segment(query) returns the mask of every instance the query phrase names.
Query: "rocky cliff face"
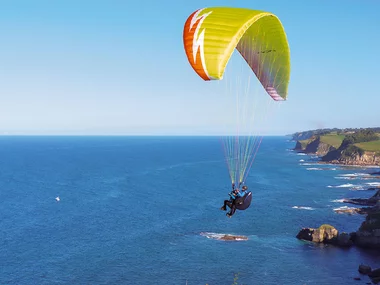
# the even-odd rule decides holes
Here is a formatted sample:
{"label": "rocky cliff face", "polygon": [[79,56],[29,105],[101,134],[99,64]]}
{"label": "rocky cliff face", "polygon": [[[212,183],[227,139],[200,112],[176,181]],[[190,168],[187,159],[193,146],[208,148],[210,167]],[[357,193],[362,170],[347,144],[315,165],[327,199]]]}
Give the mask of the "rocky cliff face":
{"label": "rocky cliff face", "polygon": [[365,152],[361,153],[357,151],[353,152],[347,152],[347,150],[335,150],[328,153],[322,157],[322,161],[323,161],[336,164],[355,165],[380,165],[380,156],[373,152]]}
{"label": "rocky cliff face", "polygon": [[320,156],[324,156],[325,155],[329,152],[335,150],[337,150],[332,146],[327,144],[320,141],[320,137],[317,137],[306,146],[305,151],[307,153],[314,153]]}
{"label": "rocky cliff face", "polygon": [[295,149],[294,147],[294,150],[299,151],[303,151],[304,149],[302,145],[298,140],[296,143]]}
{"label": "rocky cliff face", "polygon": [[301,142],[299,141],[296,142],[295,150],[298,151],[302,151],[306,153],[311,153],[316,154],[320,156],[324,156],[325,155],[329,152],[336,150],[333,146],[327,144],[320,141],[320,137],[316,136],[311,138],[309,143],[304,148]]}
{"label": "rocky cliff face", "polygon": [[370,248],[380,248],[380,203],[378,203],[376,207],[377,207],[379,211],[368,214],[365,221],[364,221],[359,229],[355,234],[354,239],[355,244],[358,246]]}

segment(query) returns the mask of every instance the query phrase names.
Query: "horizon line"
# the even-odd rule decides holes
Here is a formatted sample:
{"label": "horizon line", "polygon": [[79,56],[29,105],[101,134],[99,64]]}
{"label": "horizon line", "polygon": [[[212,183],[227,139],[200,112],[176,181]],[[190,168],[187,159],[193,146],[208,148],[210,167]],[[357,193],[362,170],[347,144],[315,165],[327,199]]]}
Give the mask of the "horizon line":
{"label": "horizon line", "polygon": [[114,137],[116,136],[121,137],[177,137],[228,137],[226,136],[233,137],[246,137],[248,136],[253,137],[259,137],[280,136],[284,137],[293,135],[291,134],[271,134],[259,135],[245,134],[247,135],[242,134],[238,135],[232,134],[0,134],[0,137],[10,137],[21,136],[25,137],[38,136],[42,137],[43,136],[72,136],[70,137],[77,136],[81,136],[85,137],[86,136],[90,137],[91,136]]}

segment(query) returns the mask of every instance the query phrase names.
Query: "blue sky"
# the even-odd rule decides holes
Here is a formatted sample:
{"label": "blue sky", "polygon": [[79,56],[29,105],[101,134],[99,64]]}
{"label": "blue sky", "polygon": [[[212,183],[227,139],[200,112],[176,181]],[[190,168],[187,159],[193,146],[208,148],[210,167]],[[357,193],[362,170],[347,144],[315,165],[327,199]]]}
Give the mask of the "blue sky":
{"label": "blue sky", "polygon": [[376,0],[292,1],[277,0],[241,1],[234,0],[224,1],[176,1],[168,0],[158,1],[68,0],[62,1],[46,0],[0,1],[0,97],[0,134],[207,134],[215,134],[221,131],[234,131],[225,124],[228,111],[220,107],[222,103],[219,95],[221,84],[201,80],[189,65],[183,49],[182,37],[183,25],[189,15],[198,8],[214,6],[233,6],[269,11],[277,15],[284,25],[290,45],[292,70],[288,98],[274,113],[263,130],[265,134],[282,134],[311,129],[329,127],[371,127],[380,126],[380,93],[377,87],[380,79],[379,62],[380,2]]}

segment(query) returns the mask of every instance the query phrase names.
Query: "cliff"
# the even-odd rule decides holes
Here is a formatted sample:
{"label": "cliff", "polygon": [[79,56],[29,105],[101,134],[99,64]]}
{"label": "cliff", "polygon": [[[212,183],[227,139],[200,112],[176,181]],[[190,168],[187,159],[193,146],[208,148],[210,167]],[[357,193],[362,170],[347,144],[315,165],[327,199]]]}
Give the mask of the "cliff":
{"label": "cliff", "polygon": [[357,151],[352,151],[344,149],[345,150],[336,150],[329,152],[321,158],[322,161],[334,164],[355,165],[380,165],[380,156],[376,152],[372,152],[364,151],[363,152]]}
{"label": "cliff", "polygon": [[322,142],[320,136],[318,136],[313,140],[306,146],[305,151],[307,153],[313,153],[319,156],[321,156],[325,155],[329,152],[335,150],[336,148],[326,143]]}
{"label": "cliff", "polygon": [[308,139],[300,140],[297,141],[294,150],[310,154],[315,154],[321,157],[322,162],[334,164],[355,165],[380,165],[380,133],[376,133],[371,129],[360,129],[359,131],[329,132],[322,130],[303,132],[305,133],[297,133],[293,136],[303,137],[311,135]]}
{"label": "cliff", "polygon": [[297,141],[294,150],[310,154],[315,154],[321,156],[323,156],[332,151],[337,149],[335,147],[324,142],[322,142],[320,136],[314,136],[309,139],[310,140]]}
{"label": "cliff", "polygon": [[366,219],[355,233],[353,237],[353,242],[354,240],[355,245],[362,247],[371,248],[380,248],[380,204],[377,204],[378,211],[376,211],[367,215]]}

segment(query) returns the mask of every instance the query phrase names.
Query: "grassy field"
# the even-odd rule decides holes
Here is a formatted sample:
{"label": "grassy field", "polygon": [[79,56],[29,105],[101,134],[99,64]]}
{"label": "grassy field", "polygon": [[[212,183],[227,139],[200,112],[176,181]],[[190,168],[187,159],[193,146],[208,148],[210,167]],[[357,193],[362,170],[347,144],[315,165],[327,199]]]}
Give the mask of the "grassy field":
{"label": "grassy field", "polygon": [[380,153],[380,140],[376,140],[378,141],[373,141],[360,143],[354,144],[356,146],[364,150],[364,151],[368,151],[373,152]]}
{"label": "grassy field", "polygon": [[310,140],[308,139],[304,140],[300,140],[299,142],[300,142],[303,149],[307,148],[306,147],[310,142]]}
{"label": "grassy field", "polygon": [[321,142],[334,146],[335,148],[339,148],[345,136],[343,135],[339,135],[332,133],[330,134],[324,135],[320,137]]}

